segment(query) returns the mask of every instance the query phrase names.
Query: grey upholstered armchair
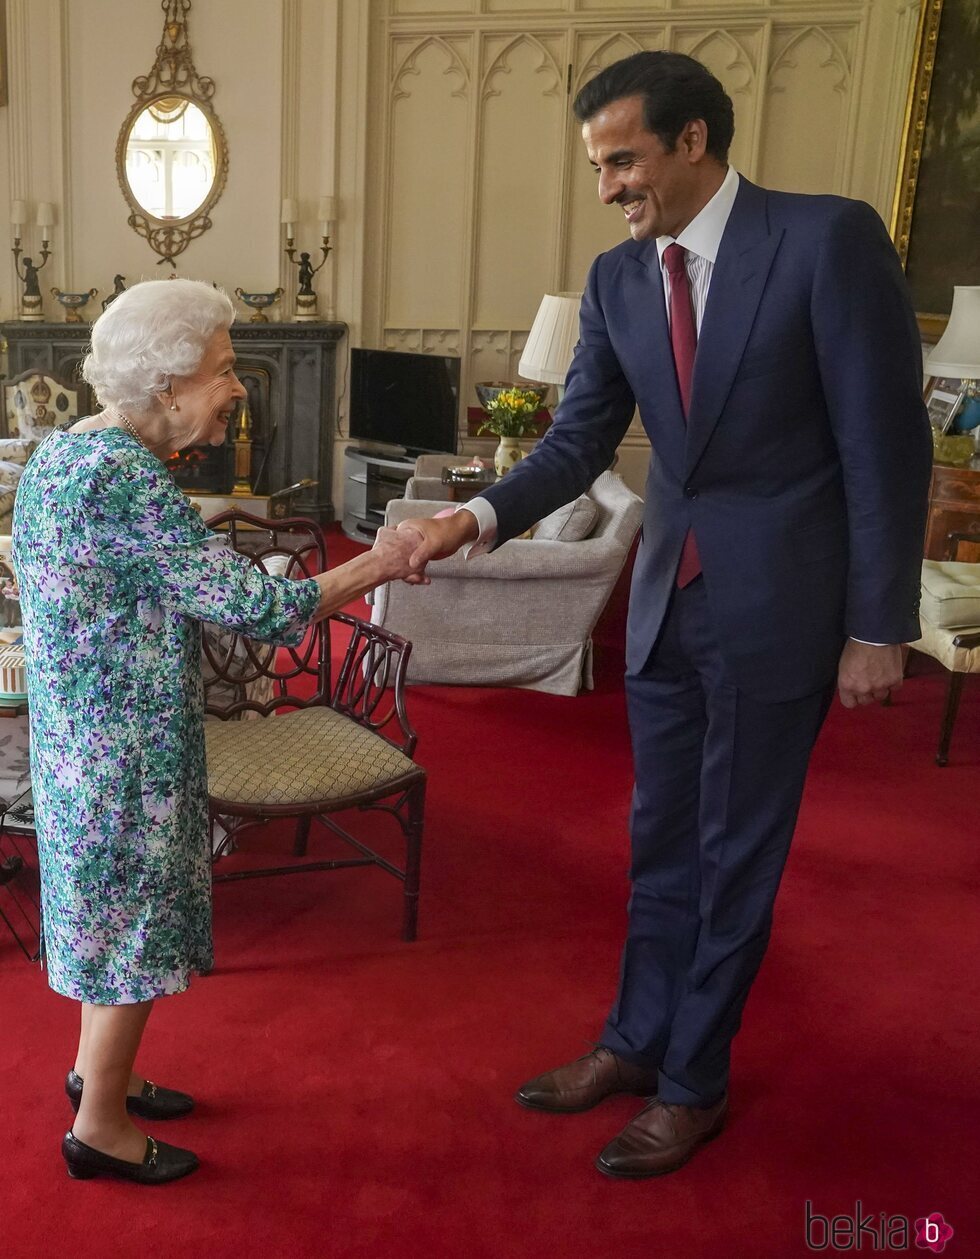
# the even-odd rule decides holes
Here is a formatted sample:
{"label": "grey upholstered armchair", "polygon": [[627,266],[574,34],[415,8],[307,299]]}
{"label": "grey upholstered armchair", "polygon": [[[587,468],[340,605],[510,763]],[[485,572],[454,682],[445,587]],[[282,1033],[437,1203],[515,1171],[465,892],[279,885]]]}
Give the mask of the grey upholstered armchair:
{"label": "grey upholstered armchair", "polygon": [[[376,592],[371,621],[413,642],[407,681],[475,685],[508,685],[568,695],[592,687],[592,631],[626,561],[642,515],[642,502],[614,473],[606,472],[589,488],[588,497],[595,505],[595,525],[583,540],[512,539],[491,554],[467,560],[458,555],[428,566],[432,585],[421,588],[393,582]],[[386,522],[393,526],[413,515],[431,516],[446,507],[445,501],[405,498],[388,502]]]}

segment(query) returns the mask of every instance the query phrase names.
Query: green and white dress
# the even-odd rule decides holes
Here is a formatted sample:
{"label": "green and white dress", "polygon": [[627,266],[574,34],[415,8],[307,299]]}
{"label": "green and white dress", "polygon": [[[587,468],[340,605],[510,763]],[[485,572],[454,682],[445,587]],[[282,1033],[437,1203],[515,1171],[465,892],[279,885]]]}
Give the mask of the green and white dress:
{"label": "green and white dress", "polygon": [[21,592],[31,725],[31,767],[41,877],[43,936],[50,986],[66,996],[94,1004],[129,1004],[186,989],[191,971],[212,966],[211,885],[200,649],[201,622],[214,622],[270,643],[298,644],[321,599],[318,583],[266,576],[209,530],[160,462],[125,430],[111,428],[81,433],[56,430],[30,458],[18,489],[13,522],[13,559]]}

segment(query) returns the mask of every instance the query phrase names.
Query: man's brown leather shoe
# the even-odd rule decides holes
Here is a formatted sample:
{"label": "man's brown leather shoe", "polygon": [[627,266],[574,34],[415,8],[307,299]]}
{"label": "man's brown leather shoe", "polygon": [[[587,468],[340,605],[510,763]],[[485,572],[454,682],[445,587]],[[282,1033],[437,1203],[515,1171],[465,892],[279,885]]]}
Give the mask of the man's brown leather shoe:
{"label": "man's brown leather shoe", "polygon": [[535,1078],[524,1085],[515,1095],[515,1100],[523,1106],[558,1113],[575,1113],[587,1110],[611,1095],[625,1093],[649,1097],[655,1095],[657,1087],[657,1070],[636,1065],[621,1058],[608,1048],[598,1047],[587,1055]]}
{"label": "man's brown leather shoe", "polygon": [[711,1107],[697,1108],[654,1100],[599,1154],[595,1166],[604,1174],[615,1177],[640,1178],[670,1173],[683,1166],[701,1146],[719,1134],[724,1127],[727,1111],[727,1094]]}

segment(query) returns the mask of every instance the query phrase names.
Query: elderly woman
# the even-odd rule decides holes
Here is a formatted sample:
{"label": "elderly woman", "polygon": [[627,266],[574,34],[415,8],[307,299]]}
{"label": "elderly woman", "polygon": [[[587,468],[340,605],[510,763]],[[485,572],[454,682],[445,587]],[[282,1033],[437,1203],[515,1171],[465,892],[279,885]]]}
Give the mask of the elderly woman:
{"label": "elderly woman", "polygon": [[15,508],[13,549],[22,603],[31,715],[32,773],[42,886],[43,945],[51,988],[81,1003],[81,1036],[65,1089],[78,1114],[61,1147],[70,1176],[114,1175],[147,1184],[171,1180],[195,1170],[196,1155],[146,1136],[129,1116],[160,1120],[186,1113],[194,1105],[190,1096],[151,1084],[133,1071],[141,1036],[155,998],[184,991],[192,971],[212,966],[211,905],[199,623],[214,622],[270,643],[297,644],[308,625],[388,579],[407,575],[411,541],[382,529],[375,549],[316,579],[294,581],[265,575],[211,534],[161,461],[183,446],[224,443],[228,423],[243,393],[228,332],[234,313],[228,298],[208,284],[186,280],[143,282],[120,295],[92,327],[92,346],[83,369],[105,410],[52,434],[32,456],[21,481]]}

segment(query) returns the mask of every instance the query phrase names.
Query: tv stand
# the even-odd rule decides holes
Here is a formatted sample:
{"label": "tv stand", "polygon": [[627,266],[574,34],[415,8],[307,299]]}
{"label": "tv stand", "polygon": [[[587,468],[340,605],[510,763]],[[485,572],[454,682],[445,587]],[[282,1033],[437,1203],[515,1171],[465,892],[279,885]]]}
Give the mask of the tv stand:
{"label": "tv stand", "polygon": [[414,473],[416,459],[407,457],[394,457],[348,446],[344,454],[344,492],[342,528],[345,535],[356,541],[372,543],[377,530],[384,522],[385,508],[389,500],[404,496],[405,484]]}

